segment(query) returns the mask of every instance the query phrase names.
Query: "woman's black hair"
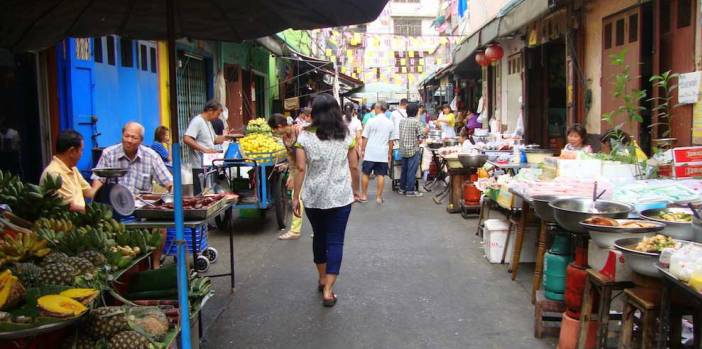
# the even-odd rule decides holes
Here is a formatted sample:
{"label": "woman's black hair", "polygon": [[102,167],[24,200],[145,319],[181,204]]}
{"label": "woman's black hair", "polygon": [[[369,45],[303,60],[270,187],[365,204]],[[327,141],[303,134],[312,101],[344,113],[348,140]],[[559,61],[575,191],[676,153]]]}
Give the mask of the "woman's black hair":
{"label": "woman's black hair", "polygon": [[320,94],[313,100],[312,107],[312,123],[309,129],[316,129],[315,133],[320,140],[343,140],[348,135],[349,131],[343,120],[341,111],[338,103],[334,97],[329,94]]}
{"label": "woman's black hair", "polygon": [[165,138],[169,130],[167,127],[163,126],[159,126],[155,129],[154,138],[155,141],[160,143],[164,143]]}
{"label": "woman's black hair", "polygon": [[350,123],[352,121],[355,108],[354,104],[350,102],[348,102],[344,104],[344,108],[343,112],[345,119],[346,123]]}
{"label": "woman's black hair", "polygon": [[577,133],[583,141],[583,145],[587,145],[587,132],[586,128],[579,124],[575,124],[568,128],[568,129],[566,133],[566,136],[573,132]]}
{"label": "woman's black hair", "polygon": [[450,112],[454,112],[453,111],[450,105],[448,104],[444,104],[443,106],[442,104],[441,110],[448,108]]}
{"label": "woman's black hair", "polygon": [[274,113],[268,120],[268,124],[270,128],[275,130],[277,127],[282,126],[287,126],[288,124],[288,119],[285,115],[278,113]]}

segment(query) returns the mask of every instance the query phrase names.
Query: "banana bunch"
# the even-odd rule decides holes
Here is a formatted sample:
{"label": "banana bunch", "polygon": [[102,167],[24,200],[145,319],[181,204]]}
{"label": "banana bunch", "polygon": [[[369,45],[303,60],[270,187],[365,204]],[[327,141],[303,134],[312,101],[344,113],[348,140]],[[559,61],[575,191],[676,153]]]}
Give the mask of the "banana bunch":
{"label": "banana bunch", "polygon": [[41,218],[35,221],[33,230],[36,231],[40,229],[46,229],[54,232],[61,233],[66,233],[76,229],[72,221],[66,218]]}
{"label": "banana bunch", "polygon": [[190,281],[190,285],[189,296],[191,298],[201,298],[206,296],[210,293],[212,288],[211,284],[211,280],[207,277],[196,277]]}
{"label": "banana bunch", "polygon": [[0,254],[2,254],[2,262],[20,262],[35,257],[44,257],[52,251],[48,246],[48,242],[32,232],[6,233],[1,241],[0,239]]}
{"label": "banana bunch", "polygon": [[246,134],[264,134],[269,135],[273,132],[270,127],[266,121],[264,117],[253,119],[248,122],[246,129]]}
{"label": "banana bunch", "polygon": [[87,203],[85,213],[76,213],[71,217],[74,225],[79,226],[95,226],[104,221],[108,221],[113,218],[113,213],[111,207],[107,205],[95,202],[92,202],[88,204]]}
{"label": "banana bunch", "polygon": [[43,228],[37,229],[37,234],[50,242],[53,248],[70,256],[74,256],[83,251],[90,250],[105,253],[113,246],[115,246],[114,235],[110,232],[95,226],[83,226],[67,232],[58,232]]}
{"label": "banana bunch", "polygon": [[162,238],[161,233],[157,230],[135,229],[125,229],[115,235],[115,241],[118,246],[132,246],[133,248],[137,248],[145,252],[160,247]]}
{"label": "banana bunch", "polygon": [[9,173],[0,171],[0,203],[8,204],[11,207],[14,214],[29,221],[35,221],[41,217],[54,218],[65,217],[68,211],[67,206],[57,192],[61,188],[62,182],[60,177],[47,176],[44,182],[40,185],[36,185],[29,183],[24,183],[17,177]]}

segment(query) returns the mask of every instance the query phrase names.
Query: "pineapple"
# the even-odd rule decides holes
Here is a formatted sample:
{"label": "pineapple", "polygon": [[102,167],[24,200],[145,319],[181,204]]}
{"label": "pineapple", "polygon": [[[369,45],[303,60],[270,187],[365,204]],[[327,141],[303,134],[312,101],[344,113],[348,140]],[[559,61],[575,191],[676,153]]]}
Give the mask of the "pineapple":
{"label": "pineapple", "polygon": [[59,252],[53,252],[48,255],[42,260],[41,265],[44,266],[51,264],[58,263],[65,263],[68,259],[69,258],[65,253]]}
{"label": "pineapple", "polygon": [[142,335],[135,331],[122,331],[111,337],[107,347],[110,349],[149,349],[154,348],[153,344],[149,340],[148,338]]}
{"label": "pineapple", "polygon": [[124,309],[122,307],[114,306],[107,307],[100,307],[90,312],[87,331],[94,339],[109,338],[119,332],[129,330],[130,328],[128,324]]}
{"label": "pineapple", "polygon": [[16,263],[13,268],[15,274],[19,278],[21,282],[24,286],[29,288],[36,287],[40,285],[40,275],[43,269],[32,263]]}
{"label": "pineapple", "polygon": [[53,263],[55,264],[50,264],[45,267],[40,274],[40,278],[45,285],[64,285],[69,286],[74,284],[75,278],[78,274],[78,272],[75,268],[70,265],[66,263]]}
{"label": "pineapple", "polygon": [[88,259],[79,257],[70,257],[67,263],[73,267],[78,270],[81,275],[92,274],[95,272],[95,267]]}
{"label": "pineapple", "polygon": [[88,251],[84,251],[79,254],[78,253],[78,257],[81,257],[86,259],[90,261],[94,266],[99,267],[105,265],[107,261],[105,256],[97,251],[89,250]]}

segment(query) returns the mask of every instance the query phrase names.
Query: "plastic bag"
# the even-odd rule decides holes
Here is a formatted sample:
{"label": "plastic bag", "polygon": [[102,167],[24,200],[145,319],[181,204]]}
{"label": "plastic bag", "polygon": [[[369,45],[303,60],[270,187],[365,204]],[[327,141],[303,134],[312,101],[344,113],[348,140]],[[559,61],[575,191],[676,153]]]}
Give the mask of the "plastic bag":
{"label": "plastic bag", "polygon": [[681,281],[688,282],[694,272],[702,272],[702,247],[691,244],[686,244],[672,254],[670,261],[670,273]]}

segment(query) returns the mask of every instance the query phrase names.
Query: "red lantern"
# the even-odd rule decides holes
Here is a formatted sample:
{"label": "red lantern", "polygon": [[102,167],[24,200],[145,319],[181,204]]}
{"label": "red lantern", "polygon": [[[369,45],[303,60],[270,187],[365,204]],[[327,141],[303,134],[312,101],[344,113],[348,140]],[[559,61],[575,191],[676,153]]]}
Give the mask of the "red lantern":
{"label": "red lantern", "polygon": [[481,66],[486,66],[490,63],[486,57],[484,52],[482,51],[480,51],[476,53],[475,57],[475,61]]}
{"label": "red lantern", "polygon": [[485,56],[489,62],[494,62],[500,60],[503,56],[504,53],[502,47],[497,44],[492,44],[490,45],[489,45],[485,52]]}

